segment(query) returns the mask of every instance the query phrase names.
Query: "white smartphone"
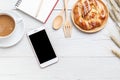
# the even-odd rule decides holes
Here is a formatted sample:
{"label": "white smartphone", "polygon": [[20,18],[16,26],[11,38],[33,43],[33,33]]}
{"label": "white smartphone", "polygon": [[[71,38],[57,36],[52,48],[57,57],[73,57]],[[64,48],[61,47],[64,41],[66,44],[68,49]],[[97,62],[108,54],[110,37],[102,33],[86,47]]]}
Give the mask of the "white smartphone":
{"label": "white smartphone", "polygon": [[31,31],[27,33],[28,38],[30,42],[30,43],[32,46],[34,53],[36,53],[37,58],[38,56],[38,60],[40,64],[40,65],[42,68],[52,64],[58,61],[58,58],[55,53],[50,41],[44,28],[45,27],[42,27]]}

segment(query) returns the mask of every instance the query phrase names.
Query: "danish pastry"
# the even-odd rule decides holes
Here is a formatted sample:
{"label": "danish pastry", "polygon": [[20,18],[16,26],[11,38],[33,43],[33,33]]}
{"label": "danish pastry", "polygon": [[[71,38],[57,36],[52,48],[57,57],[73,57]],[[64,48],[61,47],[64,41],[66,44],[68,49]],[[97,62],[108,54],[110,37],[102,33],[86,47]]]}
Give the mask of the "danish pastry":
{"label": "danish pastry", "polygon": [[100,0],[78,0],[76,4],[75,2],[75,4],[72,11],[72,19],[75,25],[81,30],[85,32],[95,32],[101,30],[103,28],[103,24],[105,24],[108,18],[108,10],[104,3]]}

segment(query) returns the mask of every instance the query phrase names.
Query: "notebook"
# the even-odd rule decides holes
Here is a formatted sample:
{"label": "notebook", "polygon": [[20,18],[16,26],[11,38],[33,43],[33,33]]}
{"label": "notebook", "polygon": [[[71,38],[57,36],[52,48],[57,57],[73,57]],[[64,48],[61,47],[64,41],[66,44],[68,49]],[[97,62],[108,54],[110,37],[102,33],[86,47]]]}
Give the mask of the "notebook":
{"label": "notebook", "polygon": [[25,13],[26,13],[36,19],[42,22],[42,23],[46,23],[46,22],[54,8],[59,0],[18,0],[15,6],[16,6],[16,8],[24,12]]}

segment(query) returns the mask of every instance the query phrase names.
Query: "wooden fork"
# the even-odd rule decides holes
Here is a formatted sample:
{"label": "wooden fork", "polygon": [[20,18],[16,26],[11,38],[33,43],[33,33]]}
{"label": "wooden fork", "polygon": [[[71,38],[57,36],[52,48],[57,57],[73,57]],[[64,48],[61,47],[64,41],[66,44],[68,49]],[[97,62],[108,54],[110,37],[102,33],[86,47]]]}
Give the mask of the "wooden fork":
{"label": "wooden fork", "polygon": [[71,36],[72,31],[72,27],[70,22],[68,18],[68,10],[67,6],[68,8],[67,0],[64,0],[65,6],[66,19],[65,22],[63,30],[64,30],[64,34],[66,38],[70,38]]}

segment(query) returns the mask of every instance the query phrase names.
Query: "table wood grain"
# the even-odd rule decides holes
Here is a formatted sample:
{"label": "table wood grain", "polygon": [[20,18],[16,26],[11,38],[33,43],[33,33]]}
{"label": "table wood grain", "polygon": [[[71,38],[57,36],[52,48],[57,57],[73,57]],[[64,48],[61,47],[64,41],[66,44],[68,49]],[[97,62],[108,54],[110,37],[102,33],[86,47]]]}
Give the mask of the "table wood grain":
{"label": "table wood grain", "polygon": [[[119,39],[120,37],[117,31],[113,22],[110,17],[104,29],[97,33],[93,34],[86,34],[79,31],[73,24],[72,37],[67,39],[64,36],[63,30],[63,26],[58,30],[57,31],[53,30],[52,26],[52,22],[55,17],[61,10],[63,6],[63,1],[59,0],[59,2],[54,10],[51,15],[46,24],[44,24],[44,25],[28,16],[21,12],[16,10],[13,9],[15,9],[14,4],[18,1],[16,0],[0,0],[0,10],[11,10],[19,14],[23,17],[25,29],[25,33],[33,29],[43,26],[45,26],[46,30],[51,42],[54,49],[59,58],[59,62],[55,64],[44,69],[41,69],[38,63],[30,45],[27,39],[26,35],[24,35],[23,39],[16,45],[12,47],[8,48],[0,48],[0,80],[120,80],[120,60],[111,53],[111,48],[115,48],[118,49],[114,43],[110,40],[109,35],[109,34],[113,34]],[[73,5],[77,0],[70,0],[69,3],[69,15],[70,17],[72,7]],[[106,3],[107,5],[106,0],[102,0]]]}

